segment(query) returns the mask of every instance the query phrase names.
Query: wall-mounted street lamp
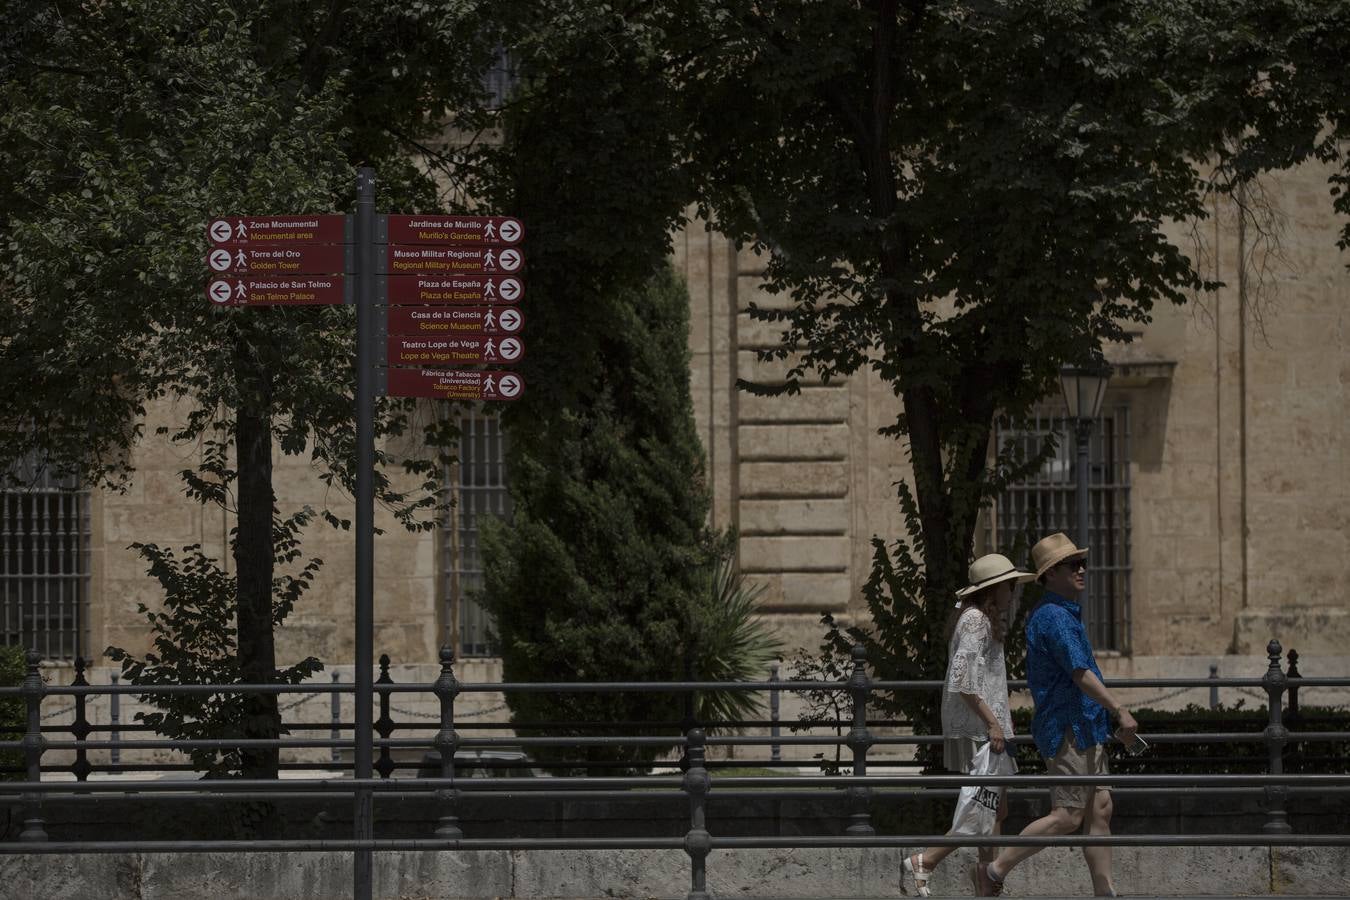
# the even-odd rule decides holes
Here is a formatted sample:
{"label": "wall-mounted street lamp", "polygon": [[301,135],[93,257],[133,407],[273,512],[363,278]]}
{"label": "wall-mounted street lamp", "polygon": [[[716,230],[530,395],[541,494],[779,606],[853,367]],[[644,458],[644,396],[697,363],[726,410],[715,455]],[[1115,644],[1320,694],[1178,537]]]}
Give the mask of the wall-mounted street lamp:
{"label": "wall-mounted street lamp", "polygon": [[[1079,547],[1090,548],[1089,524],[1089,449],[1092,432],[1099,413],[1111,372],[1110,366],[1103,365],[1096,367],[1065,367],[1060,370],[1060,379],[1068,415],[1074,426],[1076,450],[1077,533],[1074,541]],[[1091,581],[1090,568],[1081,602],[1085,628],[1091,629],[1088,619],[1090,609]]]}

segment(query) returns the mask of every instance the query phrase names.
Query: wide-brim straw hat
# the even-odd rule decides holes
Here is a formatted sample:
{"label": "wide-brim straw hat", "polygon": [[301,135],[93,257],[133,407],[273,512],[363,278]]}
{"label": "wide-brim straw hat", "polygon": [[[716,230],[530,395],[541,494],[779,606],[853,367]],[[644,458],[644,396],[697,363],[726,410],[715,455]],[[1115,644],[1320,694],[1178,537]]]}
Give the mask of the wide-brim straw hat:
{"label": "wide-brim straw hat", "polygon": [[1032,547],[1031,553],[1033,565],[1036,569],[1035,577],[1040,578],[1048,570],[1059,563],[1068,559],[1085,558],[1088,554],[1089,550],[1078,548],[1068,536],[1061,532],[1046,536]]}
{"label": "wide-brim straw hat", "polygon": [[962,598],[988,587],[1005,581],[1014,580],[1020,584],[1033,580],[1036,576],[1017,567],[1006,557],[1000,554],[988,554],[973,561],[968,568],[969,585],[956,592],[956,598]]}

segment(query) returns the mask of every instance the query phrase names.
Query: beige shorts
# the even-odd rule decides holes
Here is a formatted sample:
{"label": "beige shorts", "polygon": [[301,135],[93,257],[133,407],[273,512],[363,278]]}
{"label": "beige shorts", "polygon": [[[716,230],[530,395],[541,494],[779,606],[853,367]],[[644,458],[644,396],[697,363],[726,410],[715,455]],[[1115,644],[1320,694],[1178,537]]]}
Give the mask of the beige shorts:
{"label": "beige shorts", "polygon": [[[1047,764],[1047,775],[1104,775],[1110,773],[1106,746],[1098,744],[1084,751],[1075,746],[1072,728],[1065,731],[1059,752]],[[1061,785],[1051,788],[1051,808],[1087,809],[1089,797],[1096,791],[1110,791],[1108,786],[1082,785]]]}

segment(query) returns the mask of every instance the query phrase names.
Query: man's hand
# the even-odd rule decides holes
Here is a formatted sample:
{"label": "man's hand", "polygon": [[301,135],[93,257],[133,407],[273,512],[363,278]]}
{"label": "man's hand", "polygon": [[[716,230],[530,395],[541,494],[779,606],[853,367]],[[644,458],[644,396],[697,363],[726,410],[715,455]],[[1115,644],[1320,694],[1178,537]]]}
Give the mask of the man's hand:
{"label": "man's hand", "polygon": [[1138,730],[1138,723],[1128,710],[1123,707],[1117,707],[1116,715],[1119,723],[1119,727],[1116,733],[1121,742],[1128,745],[1132,742]]}

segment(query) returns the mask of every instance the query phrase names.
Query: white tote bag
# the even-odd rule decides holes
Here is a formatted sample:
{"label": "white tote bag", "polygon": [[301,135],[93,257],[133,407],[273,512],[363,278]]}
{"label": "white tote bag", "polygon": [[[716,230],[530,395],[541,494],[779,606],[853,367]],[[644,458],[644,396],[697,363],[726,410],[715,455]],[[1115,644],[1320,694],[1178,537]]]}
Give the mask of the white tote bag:
{"label": "white tote bag", "polygon": [[[952,822],[951,833],[970,835],[992,835],[997,818],[997,809],[1006,787],[966,786],[961,789]],[[993,753],[990,748],[990,743],[986,742],[977,751],[973,758],[969,774],[980,776],[1003,776],[1015,774],[1017,770],[1016,763],[1009,753]]]}

